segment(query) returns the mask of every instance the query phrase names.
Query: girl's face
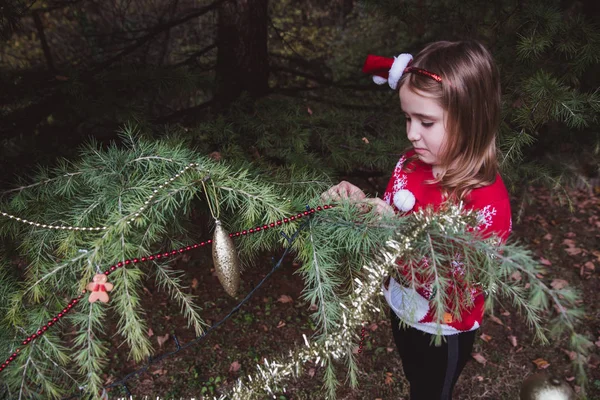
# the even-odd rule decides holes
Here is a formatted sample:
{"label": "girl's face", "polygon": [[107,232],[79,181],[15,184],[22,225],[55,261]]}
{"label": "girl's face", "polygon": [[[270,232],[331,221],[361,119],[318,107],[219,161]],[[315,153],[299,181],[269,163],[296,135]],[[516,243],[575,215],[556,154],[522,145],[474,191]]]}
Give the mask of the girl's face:
{"label": "girl's face", "polygon": [[447,134],[446,129],[447,116],[445,111],[437,102],[434,98],[427,96],[424,92],[411,90],[407,85],[403,85],[399,91],[401,106],[406,118],[406,125],[407,136],[413,145],[420,160],[428,164],[440,166],[441,154],[441,149]]}

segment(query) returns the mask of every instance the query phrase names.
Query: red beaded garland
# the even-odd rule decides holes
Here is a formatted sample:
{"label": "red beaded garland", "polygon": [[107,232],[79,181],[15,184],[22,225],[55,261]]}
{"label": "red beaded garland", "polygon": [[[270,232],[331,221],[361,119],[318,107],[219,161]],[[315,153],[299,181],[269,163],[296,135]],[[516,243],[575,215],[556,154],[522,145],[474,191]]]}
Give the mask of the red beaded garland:
{"label": "red beaded garland", "polygon": [[[149,261],[163,257],[167,257],[193,249],[212,243],[210,239],[205,242],[197,243],[178,250],[174,250],[160,254],[145,256],[138,258],[128,259],[110,267],[103,273],[107,276],[118,268],[134,263]],[[287,223],[322,210],[334,207],[329,205],[324,205],[323,207],[319,206],[290,217],[267,224],[239,232],[229,235],[230,237],[244,235],[257,232]],[[88,290],[83,289],[79,295],[75,298],[59,313],[33,334],[25,339],[21,344],[26,345],[44,333],[76,305]],[[17,348],[13,354],[0,366],[0,371],[6,368],[20,353],[21,349]]]}

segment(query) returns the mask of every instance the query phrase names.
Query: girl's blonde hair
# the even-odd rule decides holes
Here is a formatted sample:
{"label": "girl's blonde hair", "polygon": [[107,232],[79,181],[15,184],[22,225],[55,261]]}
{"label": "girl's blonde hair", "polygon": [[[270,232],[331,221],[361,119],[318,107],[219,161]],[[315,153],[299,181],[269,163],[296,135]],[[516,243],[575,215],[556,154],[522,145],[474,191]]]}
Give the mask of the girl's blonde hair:
{"label": "girl's blonde hair", "polygon": [[495,138],[499,127],[501,115],[501,94],[499,74],[492,56],[482,44],[474,41],[461,41],[457,42],[439,41],[427,45],[414,59],[411,65],[440,75],[442,79],[441,83],[429,77],[414,73],[404,73],[397,88],[407,85],[412,91],[421,91],[436,99],[447,114],[446,139],[442,146],[440,154],[441,174],[434,180],[425,183],[440,183],[446,197],[463,200],[474,188],[493,184],[498,173]]}

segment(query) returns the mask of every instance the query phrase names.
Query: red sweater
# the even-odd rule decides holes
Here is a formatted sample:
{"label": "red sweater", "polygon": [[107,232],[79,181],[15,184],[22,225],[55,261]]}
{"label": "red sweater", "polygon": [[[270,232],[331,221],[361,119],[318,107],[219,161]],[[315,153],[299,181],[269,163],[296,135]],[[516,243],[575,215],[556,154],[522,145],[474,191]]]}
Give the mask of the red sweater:
{"label": "red sweater", "polygon": [[[421,280],[418,290],[403,286],[391,278],[388,290],[383,283],[382,288],[387,302],[397,315],[409,325],[422,331],[433,334],[441,332],[444,336],[477,329],[480,325],[483,317],[484,305],[484,296],[481,291],[473,288],[469,291],[473,302],[473,307],[462,312],[460,320],[454,319],[448,312],[444,316],[444,323],[439,327],[435,321],[434,310],[429,303],[431,292],[430,286]],[[473,189],[464,201],[465,209],[478,210],[479,228],[485,238],[496,233],[504,243],[512,230],[511,213],[508,192],[499,174],[494,183],[484,187]],[[417,159],[408,167],[412,172],[403,172],[402,168],[407,159],[416,153],[411,149],[398,162],[382,199],[397,210],[393,203],[394,194],[401,189],[409,190],[416,197],[415,205],[408,213],[433,205],[436,210],[443,201],[439,184],[429,185],[423,182],[434,178],[431,166]],[[454,274],[461,274],[461,264],[459,259],[453,262]],[[410,282],[411,275],[400,266],[399,270]],[[426,258],[423,262],[427,264]]]}

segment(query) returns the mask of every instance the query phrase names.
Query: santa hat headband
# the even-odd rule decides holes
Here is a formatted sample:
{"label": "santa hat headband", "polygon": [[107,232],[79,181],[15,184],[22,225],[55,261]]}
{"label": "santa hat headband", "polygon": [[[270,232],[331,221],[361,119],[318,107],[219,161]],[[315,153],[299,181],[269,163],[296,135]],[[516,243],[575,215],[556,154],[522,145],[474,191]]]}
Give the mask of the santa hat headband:
{"label": "santa hat headband", "polygon": [[391,88],[395,90],[400,79],[404,73],[417,73],[421,75],[426,76],[440,83],[442,82],[442,78],[437,74],[431,72],[420,68],[410,66],[414,57],[406,52],[396,57],[390,58],[373,55],[368,55],[362,70],[365,73],[373,75],[373,80],[376,84],[381,85],[387,82]]}

